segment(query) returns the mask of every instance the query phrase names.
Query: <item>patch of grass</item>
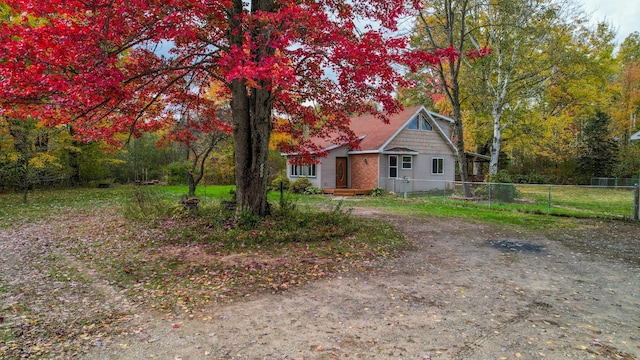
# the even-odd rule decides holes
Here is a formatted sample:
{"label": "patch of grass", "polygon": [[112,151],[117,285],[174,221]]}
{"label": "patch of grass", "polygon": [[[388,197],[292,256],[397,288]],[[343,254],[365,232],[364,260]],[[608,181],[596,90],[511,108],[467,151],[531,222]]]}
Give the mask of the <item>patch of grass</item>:
{"label": "patch of grass", "polygon": [[[218,203],[221,201],[227,201],[233,199],[232,193],[235,192],[235,185],[218,185],[212,186],[198,185],[196,189],[195,197],[199,198],[202,204],[213,204]],[[167,200],[169,200],[177,202],[182,196],[188,194],[188,186],[155,186],[154,188],[165,193]]]}
{"label": "patch of grass", "polygon": [[487,205],[471,202],[448,200],[446,204],[442,203],[441,199],[437,200],[414,198],[404,199],[383,197],[381,198],[365,198],[358,202],[359,205],[370,207],[378,207],[394,213],[403,215],[434,216],[444,218],[458,218],[466,221],[491,223],[510,226],[517,226],[533,230],[554,227],[563,228],[572,226],[572,218],[548,216],[539,212],[523,212],[516,210],[516,206],[499,209],[495,207],[489,209]]}
{"label": "patch of grass", "polygon": [[[559,214],[564,214],[570,216],[597,217],[631,217],[633,210],[633,189],[618,189],[591,187],[559,186],[551,186],[551,199],[552,213]],[[522,193],[523,197],[535,200],[538,203],[546,206],[549,198],[549,188],[545,186],[520,186],[519,189]]]}
{"label": "patch of grass", "polygon": [[115,187],[104,189],[91,189],[87,188],[69,189],[47,190],[35,190],[30,193],[29,201],[25,204],[21,202],[21,195],[16,193],[0,194],[0,228],[48,217],[78,211],[82,211],[104,207],[112,207],[122,203],[126,196],[129,187]]}
{"label": "patch of grass", "polygon": [[83,245],[70,236],[66,241],[68,250],[84,262],[90,263],[125,292],[133,299],[165,310],[181,312],[214,301],[231,301],[239,297],[266,291],[280,291],[351,268],[368,267],[403,246],[403,235],[392,226],[378,221],[355,217],[341,204],[336,204],[328,212],[296,206],[286,200],[283,207],[274,204],[272,216],[260,218],[250,216],[235,218],[234,213],[220,205],[204,205],[197,215],[157,216],[154,221],[128,220],[118,226],[118,236],[87,238]]}

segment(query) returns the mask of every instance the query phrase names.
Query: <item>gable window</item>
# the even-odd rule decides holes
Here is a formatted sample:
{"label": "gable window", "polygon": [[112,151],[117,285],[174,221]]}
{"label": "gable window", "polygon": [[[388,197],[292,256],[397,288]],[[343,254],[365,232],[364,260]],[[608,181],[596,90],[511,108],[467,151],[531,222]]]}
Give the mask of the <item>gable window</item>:
{"label": "gable window", "polygon": [[420,117],[421,121],[421,130],[426,131],[432,131],[433,129],[431,124],[430,124],[425,116],[421,115]]}
{"label": "gable window", "polygon": [[397,178],[398,176],[398,156],[396,155],[390,155],[389,158],[389,177],[392,178]]}
{"label": "gable window", "polygon": [[432,158],[432,174],[443,174],[444,172],[444,159],[442,158]]}
{"label": "gable window", "polygon": [[412,169],[412,156],[402,156],[402,169]]}
{"label": "gable window", "polygon": [[420,114],[415,117],[409,122],[408,127],[409,130],[413,130],[432,131],[433,129],[432,125],[431,125],[427,119],[423,114]]}
{"label": "gable window", "polygon": [[292,164],[290,165],[291,177],[308,177],[315,178],[316,176],[316,164],[312,164],[307,166],[296,165]]}
{"label": "gable window", "polygon": [[418,117],[416,117],[412,119],[408,125],[408,129],[411,130],[418,130],[419,128],[419,122]]}

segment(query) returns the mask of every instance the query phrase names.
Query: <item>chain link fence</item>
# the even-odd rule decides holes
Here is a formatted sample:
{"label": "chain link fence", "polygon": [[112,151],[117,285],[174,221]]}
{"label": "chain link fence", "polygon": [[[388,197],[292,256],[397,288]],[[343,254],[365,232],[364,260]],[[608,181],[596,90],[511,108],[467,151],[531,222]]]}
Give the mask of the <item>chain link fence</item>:
{"label": "chain link fence", "polygon": [[492,209],[565,216],[586,217],[595,217],[639,220],[639,208],[640,186],[624,186],[620,185],[612,187],[594,186],[582,186],[539,184],[528,184],[459,182],[440,180],[428,180],[393,178],[386,178],[381,181],[384,190],[393,196],[418,199],[461,206],[472,206]]}
{"label": "chain link fence", "polygon": [[640,178],[591,178],[590,183],[591,186],[608,187],[615,187],[613,188],[622,187],[628,187],[638,185],[640,185]]}

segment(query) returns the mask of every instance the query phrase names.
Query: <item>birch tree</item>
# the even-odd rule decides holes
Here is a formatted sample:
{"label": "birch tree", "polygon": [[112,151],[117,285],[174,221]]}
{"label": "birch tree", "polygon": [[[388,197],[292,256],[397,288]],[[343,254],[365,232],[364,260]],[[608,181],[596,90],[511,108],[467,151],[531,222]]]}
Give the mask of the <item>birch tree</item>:
{"label": "birch tree", "polygon": [[556,74],[559,63],[563,62],[563,42],[559,40],[569,28],[564,19],[570,14],[561,2],[550,0],[536,0],[502,1],[490,0],[479,3],[475,17],[476,26],[470,37],[471,42],[476,49],[491,48],[492,54],[472,64],[468,79],[469,83],[478,78],[482,84],[475,95],[480,95],[480,102],[487,106],[492,122],[492,137],[490,149],[489,175],[498,173],[499,157],[502,146],[504,130],[518,120],[518,112],[527,108],[545,90]]}

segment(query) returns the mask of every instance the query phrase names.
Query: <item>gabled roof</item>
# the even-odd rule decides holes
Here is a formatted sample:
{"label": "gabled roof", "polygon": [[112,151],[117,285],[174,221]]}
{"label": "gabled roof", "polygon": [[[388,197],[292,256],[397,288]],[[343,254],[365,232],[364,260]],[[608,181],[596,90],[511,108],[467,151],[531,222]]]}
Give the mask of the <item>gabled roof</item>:
{"label": "gabled roof", "polygon": [[[455,146],[445,133],[436,119],[442,120],[451,123],[455,122],[452,119],[434,112],[429,111],[423,106],[416,106],[407,108],[400,112],[389,116],[389,123],[385,124],[378,118],[372,115],[365,115],[351,119],[350,129],[361,139],[359,149],[355,149],[352,153],[382,153],[387,145],[402,131],[415,116],[422,112],[429,118],[434,130],[439,132],[444,141],[447,142],[454,152],[457,152]],[[331,143],[330,139],[324,139],[326,140],[317,142],[319,145]],[[328,150],[341,146],[340,144],[333,144],[325,148]]]}
{"label": "gabled roof", "polygon": [[640,131],[637,132],[630,137],[630,141],[640,140]]}

